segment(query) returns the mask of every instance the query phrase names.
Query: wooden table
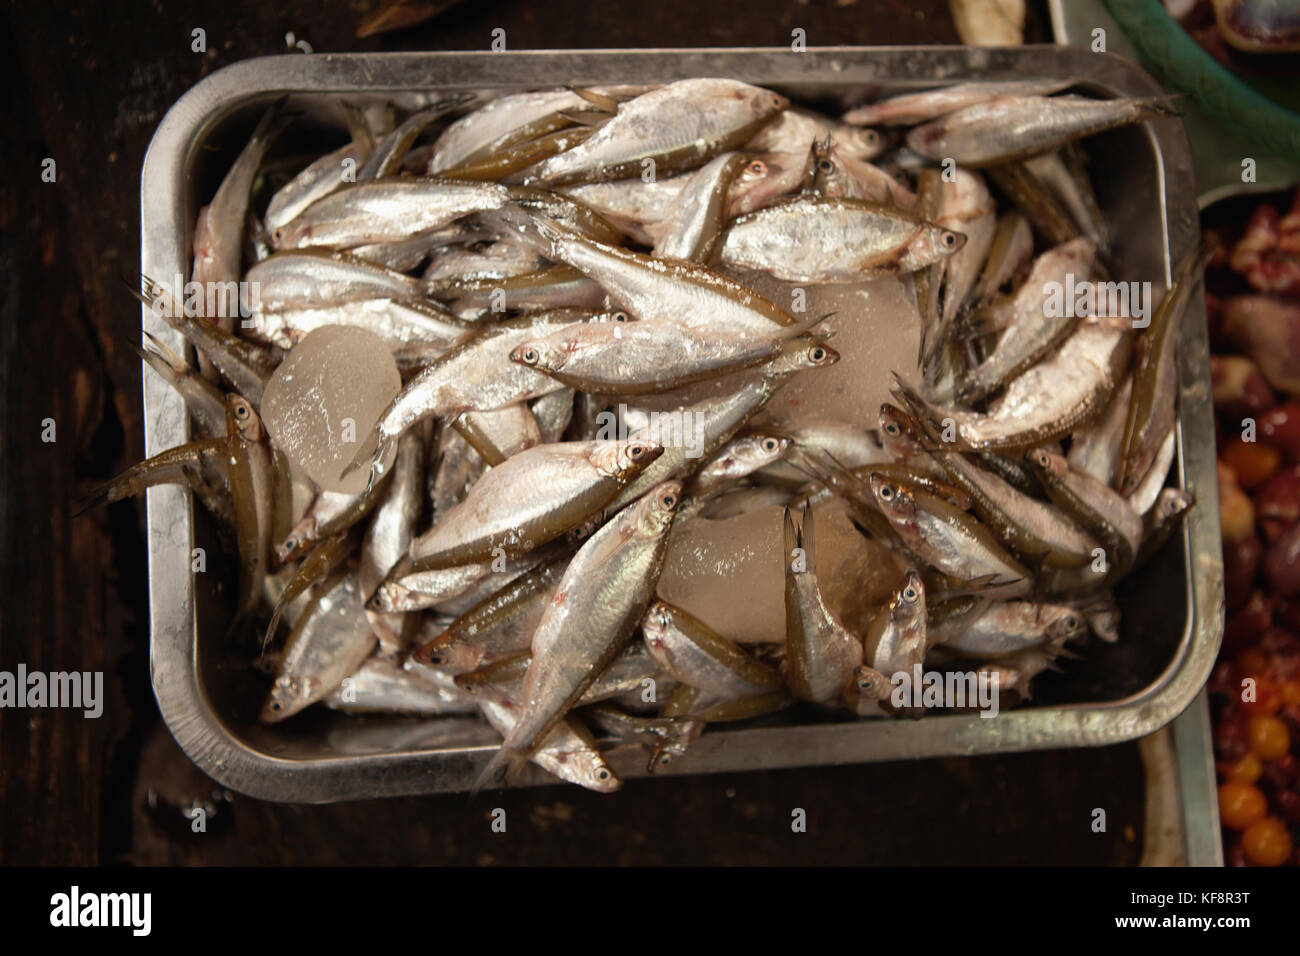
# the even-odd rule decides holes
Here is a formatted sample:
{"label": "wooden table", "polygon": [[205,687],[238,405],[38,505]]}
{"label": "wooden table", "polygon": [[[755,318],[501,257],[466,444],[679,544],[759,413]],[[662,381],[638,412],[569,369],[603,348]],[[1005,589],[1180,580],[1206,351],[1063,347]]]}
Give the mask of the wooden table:
{"label": "wooden table", "polygon": [[[182,755],[159,718],[149,682],[142,502],[124,503],[72,520],[74,496],[139,459],[142,450],[138,308],[122,285],[138,268],[138,173],[153,129],[170,104],[203,75],[241,58],[285,52],[287,32],[317,50],[484,49],[500,26],[511,48],[784,45],[799,26],[810,45],[957,42],[943,0],[809,0],[799,3],[675,0],[620,6],[575,0],[467,4],[415,29],[359,41],[351,35],[369,3],[239,3],[90,3],[62,13],[40,4],[11,5],[0,41],[10,124],[0,194],[0,394],[0,670],[103,671],[106,703],[97,721],[66,710],[0,710],[0,862],[13,864],[188,863],[1024,863],[1132,864],[1141,853],[1141,769],[1136,747],[631,782],[613,799],[560,786],[495,795],[469,804],[463,796],[364,802],[321,807],[273,805],[222,792]],[[194,835],[180,811],[198,800],[217,808],[206,833]],[[487,816],[496,805],[507,809],[507,834],[492,834]],[[1028,37],[1045,38],[1043,11],[1034,8]],[[791,833],[792,809],[807,810],[807,833]],[[1107,833],[1089,828],[1096,806],[1108,810]],[[44,159],[56,160],[57,183],[41,181]],[[192,30],[205,30],[207,53],[192,52]],[[45,419],[54,419],[54,442],[42,441]]]}

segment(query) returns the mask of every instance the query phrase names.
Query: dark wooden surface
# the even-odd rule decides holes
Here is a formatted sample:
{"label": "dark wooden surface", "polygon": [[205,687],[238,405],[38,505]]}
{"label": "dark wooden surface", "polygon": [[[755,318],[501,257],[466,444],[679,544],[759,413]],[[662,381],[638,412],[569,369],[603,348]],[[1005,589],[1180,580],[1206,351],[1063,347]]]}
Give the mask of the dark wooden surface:
{"label": "dark wooden surface", "polygon": [[[0,193],[0,669],[103,671],[106,702],[98,721],[64,710],[0,710],[0,862],[13,864],[668,863],[1135,863],[1141,850],[1141,768],[1135,747],[634,782],[612,799],[562,787],[513,792],[470,803],[462,796],[363,802],[321,807],[273,805],[222,792],[181,754],[159,719],[149,684],[142,507],[131,501],[72,521],[69,505],[76,493],[139,459],[141,451],[140,365],[128,344],[138,338],[139,312],[119,282],[138,262],[138,175],[151,132],[171,102],[202,76],[234,60],[284,51],[286,32],[323,50],[486,49],[494,27],[505,27],[510,48],[742,45],[782,45],[802,26],[810,45],[957,42],[943,0],[810,0],[800,3],[676,0],[621,4],[574,0],[473,2],[410,31],[357,41],[351,34],[370,2],[155,3],[7,4],[0,43],[8,121]],[[217,809],[205,834],[192,834],[180,810],[198,800]],[[486,816],[496,805],[507,809],[507,834],[492,834]],[[1108,810],[1108,833],[1095,835],[1089,826],[1096,806]],[[191,30],[206,30],[208,53],[191,53]],[[792,809],[808,812],[808,832],[791,833]],[[1032,9],[1031,40],[1046,36],[1042,11]],[[41,162],[56,160],[58,183],[41,182]],[[55,442],[40,440],[46,418],[55,420]]]}

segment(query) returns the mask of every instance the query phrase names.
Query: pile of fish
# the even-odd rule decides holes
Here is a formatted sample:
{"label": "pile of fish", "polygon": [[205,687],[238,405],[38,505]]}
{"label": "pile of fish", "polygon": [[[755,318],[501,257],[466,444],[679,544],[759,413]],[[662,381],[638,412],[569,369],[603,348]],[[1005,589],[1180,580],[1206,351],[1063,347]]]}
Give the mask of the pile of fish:
{"label": "pile of fish", "polygon": [[[497,785],[530,760],[560,778],[603,792],[620,786],[600,747],[642,744],[652,769],[678,758],[710,723],[752,718],[799,705],[878,717],[921,714],[891,699],[896,676],[922,665],[994,674],[1009,704],[1028,698],[1033,677],[1089,638],[1119,639],[1113,585],[1159,547],[1193,501],[1165,483],[1175,446],[1175,349],[1181,315],[1200,273],[1190,255],[1146,324],[1127,314],[1051,307],[1052,288],[1107,277],[1108,237],[1076,139],[1169,113],[1164,102],[1070,96],[1065,82],[974,82],[871,102],[835,119],[743,82],[705,77],[664,84],[441,98],[396,124],[345,106],[352,141],[321,157],[274,159],[297,118],[278,104],[269,111],[197,220],[192,280],[204,284],[245,281],[258,291],[246,316],[193,314],[154,276],[138,294],[196,349],[195,367],[149,335],[141,356],[184,397],[197,439],[146,461],[89,495],[86,505],[113,501],[163,482],[183,482],[229,533],[241,570],[232,641],[243,640],[275,673],[261,719],[280,722],[317,703],[349,713],[482,714],[504,739],[480,783]],[[895,401],[852,420],[774,428],[761,413],[781,387],[835,365],[834,319],[755,291],[763,276],[808,288],[873,280],[901,284],[913,306],[897,316],[897,329],[921,327],[917,362],[896,372]],[[674,540],[729,517],[772,515],[774,583],[784,578],[784,618],[768,641],[727,629],[726,607],[691,612],[661,596]],[[310,370],[298,359],[323,342],[364,364],[365,342],[378,342],[393,388],[337,447],[325,481],[294,437],[320,395],[310,390],[281,406]],[[864,549],[880,598],[850,613],[843,592],[864,592],[847,564],[825,554],[832,532]]]}

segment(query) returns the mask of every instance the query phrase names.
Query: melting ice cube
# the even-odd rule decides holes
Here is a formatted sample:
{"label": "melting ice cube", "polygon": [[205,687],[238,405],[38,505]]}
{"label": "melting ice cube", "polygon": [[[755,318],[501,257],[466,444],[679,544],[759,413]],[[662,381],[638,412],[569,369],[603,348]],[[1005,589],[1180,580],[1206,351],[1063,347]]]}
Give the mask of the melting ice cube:
{"label": "melting ice cube", "polygon": [[374,333],[354,327],[328,326],[311,331],[289,353],[266,384],[261,409],[264,422],[275,445],[324,490],[357,493],[365,489],[370,473],[363,467],[342,481],[339,474],[352,462],[361,448],[374,445],[372,434],[379,417],[401,388],[400,373],[387,345]]}

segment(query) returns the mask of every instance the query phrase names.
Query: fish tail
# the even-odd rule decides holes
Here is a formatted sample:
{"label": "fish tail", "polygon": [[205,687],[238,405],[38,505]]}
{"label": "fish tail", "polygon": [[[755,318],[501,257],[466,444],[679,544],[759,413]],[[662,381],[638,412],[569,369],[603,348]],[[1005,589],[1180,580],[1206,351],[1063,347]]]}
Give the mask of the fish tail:
{"label": "fish tail", "polygon": [[154,367],[158,368],[157,362],[165,363],[177,376],[186,374],[192,371],[187,361],[162,341],[150,333],[146,331],[142,333],[146,340],[145,346],[138,348],[138,352],[144,353],[142,357]]}
{"label": "fish tail", "polygon": [[186,485],[192,489],[197,489],[201,482],[188,468],[164,457],[169,455],[168,451],[157,456],[135,464],[110,480],[99,485],[77,499],[73,518],[97,506],[115,503],[126,498],[135,496],[150,487],[162,484],[174,483]]}
{"label": "fish tail", "polygon": [[[134,282],[122,275],[121,280],[132,296],[139,300],[146,308],[153,309],[156,302],[167,294],[164,288],[144,273],[136,273],[137,278]],[[166,312],[170,314],[171,309]]]}
{"label": "fish tail", "polygon": [[131,348],[145,363],[162,377],[172,388],[179,388],[183,377],[188,374],[189,369],[183,362],[178,366],[174,359],[179,359],[174,353],[166,354],[151,347],[155,343],[151,342],[143,346],[133,341],[128,343]]}
{"label": "fish tail", "polygon": [[789,557],[794,550],[800,546],[800,531],[791,508],[787,505],[784,509],[783,516],[783,539],[787,570],[790,566]]}
{"label": "fish tail", "polygon": [[1154,96],[1138,101],[1138,114],[1143,118],[1152,118],[1164,116],[1178,117],[1182,115],[1181,110],[1174,104],[1179,100],[1188,96],[1189,94],[1181,92]]}
{"label": "fish tail", "polygon": [[816,575],[815,530],[814,510],[811,500],[804,502],[802,520],[799,530],[799,543],[803,550],[808,571]]}
{"label": "fish tail", "polygon": [[77,517],[92,509],[117,502],[134,494],[133,481],[136,476],[135,467],[111,480],[97,486],[75,500],[72,517]]}

